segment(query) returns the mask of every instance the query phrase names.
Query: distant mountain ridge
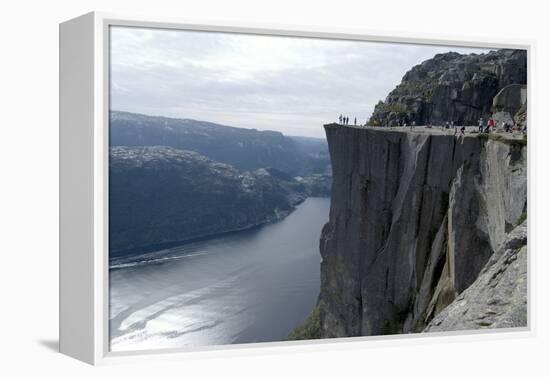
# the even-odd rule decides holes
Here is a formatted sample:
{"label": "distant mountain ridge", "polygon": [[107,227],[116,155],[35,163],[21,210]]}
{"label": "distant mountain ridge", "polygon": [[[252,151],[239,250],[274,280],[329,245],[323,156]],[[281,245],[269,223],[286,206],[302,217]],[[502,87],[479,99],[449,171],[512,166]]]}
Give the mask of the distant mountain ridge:
{"label": "distant mountain ridge", "polygon": [[272,167],[292,175],[306,175],[320,170],[319,165],[325,166],[329,165],[328,148],[325,140],[321,139],[288,137],[277,131],[261,131],[227,126],[209,122],[186,119],[179,119],[131,113],[120,111],[110,111],[110,146],[149,146],[162,145],[196,152],[214,160],[229,164],[241,171],[248,171],[268,167]]}
{"label": "distant mountain ridge", "polygon": [[137,254],[143,251],[161,248],[172,244],[244,229],[279,220],[287,215],[308,196],[328,196],[330,192],[331,172],[326,140],[303,137],[288,137],[279,132],[244,129],[186,119],[176,119],[113,111],[110,120],[110,255]]}

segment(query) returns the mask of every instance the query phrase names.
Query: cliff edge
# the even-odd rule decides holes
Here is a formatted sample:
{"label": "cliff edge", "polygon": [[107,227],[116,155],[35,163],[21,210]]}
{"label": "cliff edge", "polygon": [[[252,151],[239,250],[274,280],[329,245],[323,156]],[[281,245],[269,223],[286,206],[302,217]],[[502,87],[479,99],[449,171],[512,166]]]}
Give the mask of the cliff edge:
{"label": "cliff edge", "polygon": [[[483,307],[484,301],[479,301],[477,311],[492,310],[493,324],[498,325],[498,315],[503,317],[513,311],[507,326],[526,326],[526,314],[510,303],[526,303],[526,289],[522,288],[519,270],[526,269],[525,247],[506,248],[506,244],[525,220],[527,205],[527,149],[523,140],[503,139],[497,140],[477,135],[456,136],[428,130],[410,131],[397,128],[345,127],[332,124],[325,126],[333,170],[332,198],[329,222],[323,228],[320,244],[322,258],[319,309],[321,338],[418,332],[425,330],[450,329],[457,327],[441,327],[453,321],[452,308],[470,286],[486,293],[493,283],[481,281],[494,266],[508,279],[506,284],[509,294],[518,296],[511,300],[501,300],[498,311]],[[509,268],[516,268],[516,274],[505,273]],[[465,323],[459,328],[476,328]],[[503,263],[507,256],[515,263]]]}

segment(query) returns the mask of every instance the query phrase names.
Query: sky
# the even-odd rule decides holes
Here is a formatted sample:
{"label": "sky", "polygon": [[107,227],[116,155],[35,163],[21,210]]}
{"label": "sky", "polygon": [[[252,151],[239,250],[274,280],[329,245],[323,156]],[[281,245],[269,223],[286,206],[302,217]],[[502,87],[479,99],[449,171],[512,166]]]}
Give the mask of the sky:
{"label": "sky", "polygon": [[111,27],[111,109],[153,115],[200,120],[238,127],[280,131],[287,135],[324,137],[323,125],[337,120],[340,113],[349,116],[351,124],[356,116],[359,124],[365,123],[371,115],[374,105],[399,84],[404,74],[414,66],[438,53],[452,51],[463,53],[483,53],[490,50],[470,48],[288,37],[127,27]]}

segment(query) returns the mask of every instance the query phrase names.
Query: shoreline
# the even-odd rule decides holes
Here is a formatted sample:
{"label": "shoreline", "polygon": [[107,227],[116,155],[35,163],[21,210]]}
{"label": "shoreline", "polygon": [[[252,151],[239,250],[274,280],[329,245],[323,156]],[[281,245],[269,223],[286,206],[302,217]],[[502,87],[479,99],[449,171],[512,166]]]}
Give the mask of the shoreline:
{"label": "shoreline", "polygon": [[288,211],[281,217],[281,213],[272,215],[274,217],[262,222],[222,232],[204,234],[197,237],[187,238],[179,240],[159,243],[113,252],[109,250],[109,268],[111,267],[114,260],[127,257],[138,257],[147,253],[155,252],[167,249],[190,244],[198,242],[216,239],[220,237],[232,235],[251,230],[258,229],[266,225],[273,224],[283,220],[291,214],[302,204],[307,200],[311,198],[326,198],[330,199],[330,196],[325,197],[315,196],[308,196],[305,199],[294,204],[292,209]]}

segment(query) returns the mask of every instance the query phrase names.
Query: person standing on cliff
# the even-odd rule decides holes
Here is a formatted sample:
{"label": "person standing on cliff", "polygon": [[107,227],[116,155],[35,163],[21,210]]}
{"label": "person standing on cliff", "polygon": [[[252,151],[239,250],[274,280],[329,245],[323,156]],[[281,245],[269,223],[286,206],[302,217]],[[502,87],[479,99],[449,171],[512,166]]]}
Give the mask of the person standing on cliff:
{"label": "person standing on cliff", "polygon": [[483,119],[484,118],[480,117],[478,123],[478,132],[481,133],[483,132]]}
{"label": "person standing on cliff", "polygon": [[355,116],[354,121],[354,126],[357,126],[357,119]]}
{"label": "person standing on cliff", "polygon": [[342,124],[343,117],[341,113],[338,119],[339,119],[339,124]]}

